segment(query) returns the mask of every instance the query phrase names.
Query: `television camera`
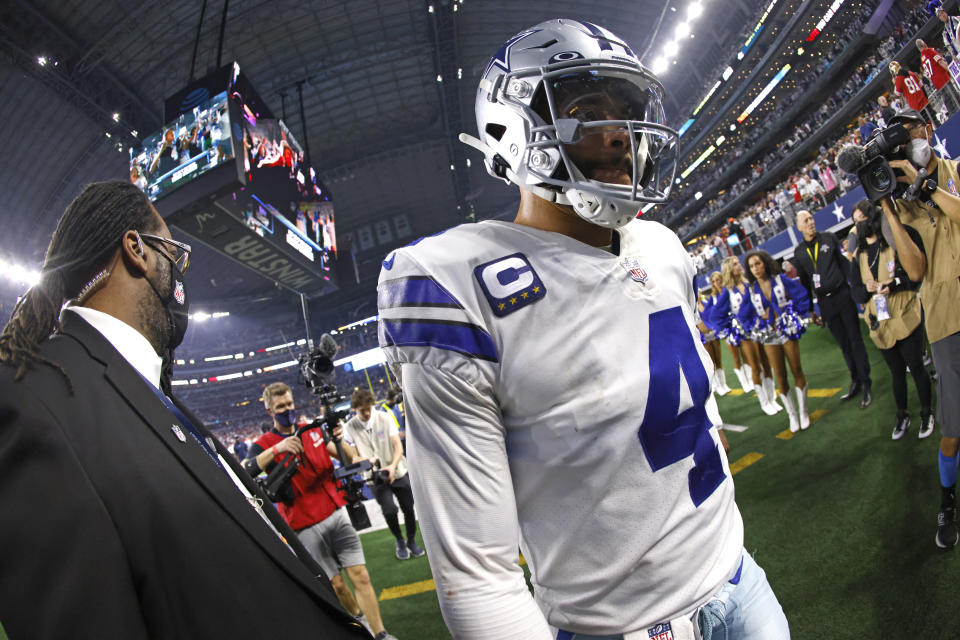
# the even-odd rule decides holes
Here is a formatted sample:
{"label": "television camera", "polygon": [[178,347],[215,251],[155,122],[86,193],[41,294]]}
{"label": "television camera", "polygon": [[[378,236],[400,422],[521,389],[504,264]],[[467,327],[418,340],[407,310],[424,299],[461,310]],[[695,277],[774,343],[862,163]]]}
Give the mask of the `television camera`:
{"label": "television camera", "polygon": [[[905,151],[910,142],[910,135],[902,124],[894,124],[883,129],[877,130],[863,146],[852,144],[845,145],[840,151],[837,157],[837,164],[840,169],[849,174],[856,174],[869,200],[875,203],[887,196],[911,198],[913,186],[897,181],[897,175],[904,175],[890,166],[889,160],[907,159]],[[926,169],[921,169],[922,175],[919,179],[926,176]]]}
{"label": "television camera", "polygon": [[[329,334],[322,334],[317,347],[298,357],[301,380],[313,394],[318,396],[324,409],[323,416],[297,429],[295,435],[299,437],[312,429],[322,429],[324,443],[334,442],[341,464],[334,472],[334,478],[346,497],[348,514],[354,527],[358,530],[368,528],[371,524],[363,502],[362,491],[365,484],[359,475],[374,468],[369,459],[350,464],[342,446],[342,438],[338,431],[341,422],[347,412],[334,410],[335,405],[345,400],[334,384],[334,370],[333,359],[339,347]],[[268,498],[274,502],[293,503],[293,494],[291,481],[302,463],[301,457],[292,455],[279,462],[261,483]]]}

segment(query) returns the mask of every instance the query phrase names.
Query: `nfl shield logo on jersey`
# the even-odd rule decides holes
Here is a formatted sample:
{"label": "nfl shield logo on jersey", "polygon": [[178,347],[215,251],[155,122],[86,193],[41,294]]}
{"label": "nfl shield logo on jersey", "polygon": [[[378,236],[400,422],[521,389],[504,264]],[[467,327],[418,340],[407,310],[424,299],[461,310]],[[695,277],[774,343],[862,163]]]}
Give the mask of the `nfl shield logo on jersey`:
{"label": "nfl shield logo on jersey", "polygon": [[631,278],[640,283],[645,284],[648,277],[646,271],[642,268],[638,259],[630,257],[621,261],[621,266],[630,274]]}
{"label": "nfl shield logo on jersey", "polygon": [[674,640],[674,636],[669,622],[665,622],[654,626],[648,629],[648,632],[650,640]]}
{"label": "nfl shield logo on jersey", "polygon": [[183,283],[180,281],[176,281],[173,294],[175,299],[178,304],[183,305],[185,301],[185,295]]}

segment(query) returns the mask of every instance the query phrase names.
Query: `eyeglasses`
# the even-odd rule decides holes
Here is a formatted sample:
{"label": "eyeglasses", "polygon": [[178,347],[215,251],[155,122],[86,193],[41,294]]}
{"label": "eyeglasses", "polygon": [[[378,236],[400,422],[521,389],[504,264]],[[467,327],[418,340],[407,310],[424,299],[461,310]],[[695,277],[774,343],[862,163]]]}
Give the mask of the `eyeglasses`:
{"label": "eyeglasses", "polygon": [[175,253],[172,259],[177,266],[181,273],[185,273],[189,267],[190,261],[190,255],[191,249],[190,245],[172,239],[150,234],[139,233],[139,236],[144,239],[155,240],[174,247]]}

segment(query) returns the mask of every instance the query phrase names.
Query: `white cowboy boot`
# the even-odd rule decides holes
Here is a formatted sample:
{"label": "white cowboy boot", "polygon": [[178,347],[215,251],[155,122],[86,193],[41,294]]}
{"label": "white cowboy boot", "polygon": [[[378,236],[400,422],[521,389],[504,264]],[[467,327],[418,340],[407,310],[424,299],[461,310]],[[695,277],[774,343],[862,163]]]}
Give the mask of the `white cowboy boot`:
{"label": "white cowboy boot", "polygon": [[779,398],[783,405],[785,407],[789,417],[789,428],[792,433],[798,432],[800,429],[800,422],[798,417],[796,408],[794,407],[792,399],[789,394],[779,394]]}
{"label": "white cowboy boot", "polygon": [[775,404],[771,404],[771,400],[762,384],[754,386],[754,389],[759,400],[762,411],[768,415],[776,415],[781,410],[779,406]]}
{"label": "white cowboy boot", "polygon": [[717,395],[724,396],[731,392],[731,388],[727,385],[725,375],[725,370],[721,368],[715,369]]}
{"label": "white cowboy boot", "polygon": [[800,424],[800,428],[804,430],[808,429],[811,423],[806,404],[807,398],[807,388],[795,387],[795,391],[797,400],[797,406],[798,416]]}
{"label": "white cowboy boot", "polygon": [[744,365],[740,368],[734,369],[734,371],[738,379],[740,385],[744,392],[748,392],[752,390],[752,383],[745,373],[746,365]]}
{"label": "white cowboy boot", "polygon": [[769,399],[771,406],[775,408],[778,413],[784,409],[776,402],[777,392],[775,384],[772,378],[763,378],[762,383]]}

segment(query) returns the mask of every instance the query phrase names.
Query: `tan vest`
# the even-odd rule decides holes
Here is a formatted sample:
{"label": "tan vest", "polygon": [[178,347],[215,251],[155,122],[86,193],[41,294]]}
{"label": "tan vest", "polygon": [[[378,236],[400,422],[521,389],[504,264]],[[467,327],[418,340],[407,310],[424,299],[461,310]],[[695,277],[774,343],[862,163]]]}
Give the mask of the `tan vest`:
{"label": "tan vest", "polygon": [[[870,331],[870,337],[879,349],[888,349],[893,347],[896,342],[909,336],[921,323],[921,306],[916,292],[911,290],[901,290],[887,296],[887,305],[890,318],[879,322],[878,328]],[[878,272],[877,281],[884,281],[893,278],[894,274],[891,266],[895,264],[895,253],[892,248],[888,247],[879,252],[877,259]],[[862,283],[874,279],[866,252],[861,252],[858,258]],[[875,297],[871,297],[866,306],[865,320],[869,327],[869,315],[877,316]]]}
{"label": "tan vest", "polygon": [[[934,342],[960,331],[960,248],[960,227],[937,208],[929,208],[918,202],[907,202],[898,198],[896,202],[901,221],[915,229],[923,239],[927,268],[919,294],[924,312],[924,321],[929,341]],[[938,187],[960,198],[960,178],[955,165],[951,160],[938,159]]]}

